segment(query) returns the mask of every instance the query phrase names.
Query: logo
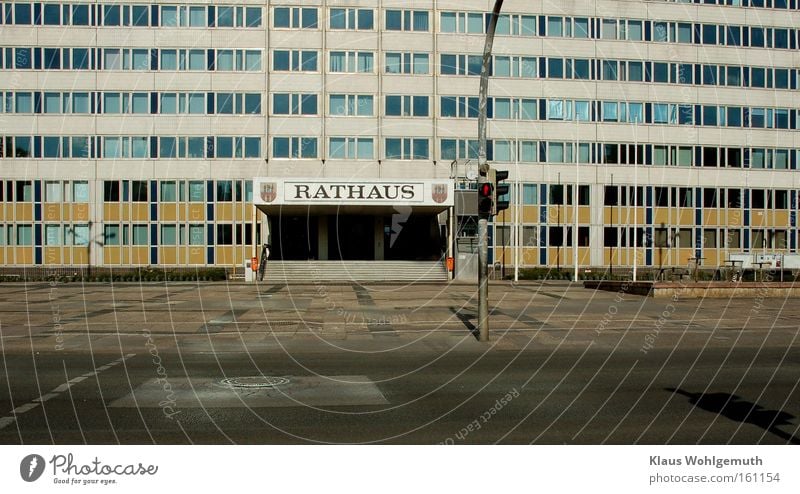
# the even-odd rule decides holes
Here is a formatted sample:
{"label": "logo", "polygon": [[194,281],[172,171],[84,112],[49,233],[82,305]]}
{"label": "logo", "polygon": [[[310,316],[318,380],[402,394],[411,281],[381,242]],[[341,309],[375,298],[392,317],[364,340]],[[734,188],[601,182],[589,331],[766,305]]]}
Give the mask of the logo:
{"label": "logo", "polygon": [[261,183],[260,198],[266,203],[271,203],[276,199],[277,195],[277,187],[276,183]]}
{"label": "logo", "polygon": [[41,456],[36,454],[32,454],[24,457],[20,464],[20,475],[25,482],[34,482],[40,478],[44,471],[45,467],[45,459]]}
{"label": "logo", "polygon": [[434,201],[438,204],[444,203],[448,197],[448,185],[444,184],[433,184],[432,189],[432,197]]}

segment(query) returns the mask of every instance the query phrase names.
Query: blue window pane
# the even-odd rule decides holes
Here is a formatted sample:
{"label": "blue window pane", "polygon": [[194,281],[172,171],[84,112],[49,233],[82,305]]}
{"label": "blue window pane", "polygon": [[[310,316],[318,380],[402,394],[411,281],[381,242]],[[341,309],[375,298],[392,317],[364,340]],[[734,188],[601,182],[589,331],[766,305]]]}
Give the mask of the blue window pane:
{"label": "blue window pane", "polygon": [[442,54],[441,59],[440,70],[442,75],[457,75],[457,55],[452,55]]}
{"label": "blue window pane", "polygon": [[117,5],[104,5],[103,14],[103,24],[106,26],[118,26],[121,24],[120,13],[120,7]]}
{"label": "blue window pane", "polygon": [[274,137],[273,140],[273,156],[276,158],[290,158],[290,139],[285,137]]}
{"label": "blue window pane", "polygon": [[89,5],[72,5],[71,20],[72,25],[87,26],[89,25]]}
{"label": "blue window pane", "polygon": [[273,113],[277,115],[286,115],[290,114],[290,94],[273,94]]}
{"label": "blue window pane", "polygon": [[290,70],[290,51],[286,50],[277,50],[273,52],[273,70],[280,71],[286,71]]}
{"label": "blue window pane", "polygon": [[402,30],[402,11],[396,10],[386,10],[386,30]]}
{"label": "blue window pane", "polygon": [[402,159],[402,139],[393,139],[389,138],[391,139],[386,139],[386,159]]}
{"label": "blue window pane", "polygon": [[261,155],[261,139],[257,137],[248,137],[244,139],[245,145],[245,152],[244,154],[245,158],[259,158]]}
{"label": "blue window pane", "polygon": [[302,8],[302,28],[310,29],[314,29],[318,27],[318,14],[316,8]]}
{"label": "blue window pane", "polygon": [[15,24],[20,25],[28,25],[32,24],[31,10],[32,4],[28,3],[14,3]]}
{"label": "blue window pane", "polygon": [[358,9],[358,30],[372,30],[374,26],[374,15],[372,9]]}
{"label": "blue window pane", "polygon": [[29,48],[16,48],[15,65],[16,69],[32,69],[32,50]]}
{"label": "blue window pane", "polygon": [[233,158],[233,137],[217,137],[216,156],[219,158]]}
{"label": "blue window pane", "polygon": [[262,11],[260,7],[246,7],[246,23],[247,27],[260,27],[262,23]]}
{"label": "blue window pane", "polygon": [[43,20],[45,25],[60,25],[60,15],[61,9],[60,5],[56,4],[44,4],[44,11]]}
{"label": "blue window pane", "polygon": [[279,7],[274,9],[273,16],[274,27],[279,28],[290,28],[291,15],[290,8]]}

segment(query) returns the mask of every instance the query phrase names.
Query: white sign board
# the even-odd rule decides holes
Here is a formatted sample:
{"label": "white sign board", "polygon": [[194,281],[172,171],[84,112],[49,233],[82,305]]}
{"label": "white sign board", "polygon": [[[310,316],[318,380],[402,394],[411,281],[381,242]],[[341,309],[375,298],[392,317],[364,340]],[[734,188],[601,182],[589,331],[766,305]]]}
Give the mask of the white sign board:
{"label": "white sign board", "polygon": [[454,205],[454,183],[451,179],[435,180],[406,180],[388,181],[366,180],[328,180],[295,178],[287,179],[257,178],[254,182],[254,202],[256,206],[280,206],[301,205],[306,206],[321,205],[342,206],[346,205],[363,206],[433,206],[450,207]]}

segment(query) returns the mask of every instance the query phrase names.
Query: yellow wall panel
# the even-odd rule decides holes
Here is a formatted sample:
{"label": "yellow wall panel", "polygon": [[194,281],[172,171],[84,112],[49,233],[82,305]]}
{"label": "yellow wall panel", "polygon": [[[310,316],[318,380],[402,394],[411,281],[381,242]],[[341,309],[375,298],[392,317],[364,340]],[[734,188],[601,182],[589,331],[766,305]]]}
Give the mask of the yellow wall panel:
{"label": "yellow wall panel", "polygon": [[522,210],[522,222],[527,223],[538,223],[539,219],[539,206],[524,206]]}
{"label": "yellow wall panel", "polygon": [[215,264],[222,266],[230,266],[235,262],[235,258],[233,254],[234,247],[217,247],[215,251],[216,258],[215,259]]}
{"label": "yellow wall panel", "polygon": [[586,266],[591,265],[591,247],[579,247],[578,250],[579,261],[579,265],[583,265]]}
{"label": "yellow wall panel", "polygon": [[522,248],[522,263],[525,265],[539,265],[539,248]]}
{"label": "yellow wall panel", "polygon": [[88,252],[86,247],[81,246],[79,247],[74,247],[70,248],[72,260],[72,264],[77,265],[83,265],[87,264],[88,260]]}
{"label": "yellow wall panel", "polygon": [[772,213],[773,218],[772,222],[773,226],[782,227],[784,226],[789,227],[789,212],[787,211],[779,210]]}
{"label": "yellow wall panel", "polygon": [[702,256],[706,258],[702,261],[701,267],[706,267],[710,268],[717,267],[722,264],[721,259],[725,259],[719,255],[717,249],[708,249],[703,251]]}
{"label": "yellow wall panel", "polygon": [[111,265],[117,265],[122,264],[121,247],[105,247],[103,251],[104,260],[104,264]]}
{"label": "yellow wall panel", "polygon": [[215,219],[218,221],[231,221],[234,219],[233,212],[233,204],[229,204],[217,204],[215,208]]}
{"label": "yellow wall panel", "polygon": [[15,217],[16,221],[21,222],[26,222],[33,221],[33,204],[16,204],[15,207]]}
{"label": "yellow wall panel", "polygon": [[[243,264],[245,260],[245,249],[244,249],[240,247],[236,247],[234,253],[235,251],[235,261],[237,266],[243,266]],[[248,258],[249,260],[249,255]]]}
{"label": "yellow wall panel", "polygon": [[33,247],[18,247],[14,249],[15,251],[15,264],[22,265],[31,265],[34,261],[33,256]]}
{"label": "yellow wall panel", "polygon": [[89,205],[85,203],[72,204],[72,221],[88,222],[90,217],[89,212]]}
{"label": "yellow wall panel", "polygon": [[583,207],[579,207],[579,213],[578,218],[580,224],[591,224],[591,207],[581,206]]}
{"label": "yellow wall panel", "polygon": [[59,265],[63,263],[62,247],[43,247],[43,263],[46,265]]}
{"label": "yellow wall panel", "polygon": [[751,214],[751,226],[756,227],[760,227],[767,226],[767,215],[764,211],[760,210],[754,210]]}
{"label": "yellow wall panel", "polygon": [[189,264],[196,265],[201,265],[205,264],[205,250],[202,248],[189,248]]}
{"label": "yellow wall panel", "polygon": [[714,226],[719,225],[719,215],[717,210],[707,210],[703,212],[703,225]]}
{"label": "yellow wall panel", "polygon": [[[695,253],[694,249],[681,248],[679,249],[673,249],[673,260],[675,260],[674,264],[682,266],[688,266],[690,258],[694,257]],[[677,250],[677,259],[675,254]]]}
{"label": "yellow wall panel", "polygon": [[[571,249],[554,247],[548,247],[548,264],[553,266],[560,265],[563,269],[567,265],[573,262],[572,257]],[[567,250],[571,250],[568,256],[567,254]]]}
{"label": "yellow wall panel", "polygon": [[131,250],[130,260],[130,264],[135,265],[145,265],[149,264],[149,251],[148,247],[132,247]]}
{"label": "yellow wall panel", "polygon": [[6,248],[4,247],[0,247],[0,264],[6,264]]}
{"label": "yellow wall panel", "polygon": [[725,212],[725,224],[728,226],[742,226],[744,217],[743,213],[739,210],[729,210]]}
{"label": "yellow wall panel", "polygon": [[174,265],[180,264],[178,262],[178,252],[176,247],[160,247],[159,250],[159,264]]}
{"label": "yellow wall panel", "polygon": [[188,218],[187,218],[189,222],[199,222],[205,220],[205,208],[203,204],[190,204],[188,207]]}
{"label": "yellow wall panel", "polygon": [[683,226],[694,225],[695,221],[694,210],[687,208],[680,208],[678,216],[678,224]]}
{"label": "yellow wall panel", "polygon": [[61,204],[43,204],[43,215],[44,221],[61,221]]}
{"label": "yellow wall panel", "polygon": [[119,204],[107,203],[103,205],[103,222],[115,222],[121,220],[121,208]]}
{"label": "yellow wall panel", "polygon": [[175,204],[161,204],[159,214],[159,220],[164,221],[168,221],[173,222],[178,220],[178,216],[177,211],[178,206]]}
{"label": "yellow wall panel", "polygon": [[654,208],[654,225],[660,225],[662,224],[667,225],[671,225],[670,210],[667,208]]}
{"label": "yellow wall panel", "polygon": [[149,220],[149,205],[146,203],[134,203],[130,205],[131,209],[131,220],[134,221],[144,222]]}

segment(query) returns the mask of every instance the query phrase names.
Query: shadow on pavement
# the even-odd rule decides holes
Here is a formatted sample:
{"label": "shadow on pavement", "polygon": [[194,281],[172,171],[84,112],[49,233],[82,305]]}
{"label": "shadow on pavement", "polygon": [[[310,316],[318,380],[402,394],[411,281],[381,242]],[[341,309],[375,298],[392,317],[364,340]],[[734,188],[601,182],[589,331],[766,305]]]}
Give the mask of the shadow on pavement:
{"label": "shadow on pavement", "polygon": [[479,331],[476,325],[471,322],[471,319],[477,318],[475,316],[464,312],[460,309],[453,307],[449,307],[450,311],[461,321],[469,332],[477,339],[479,339],[480,335]]}
{"label": "shadow on pavement", "polygon": [[691,404],[703,410],[720,415],[734,421],[752,424],[794,444],[800,444],[800,440],[789,433],[783,431],[777,428],[786,425],[793,425],[791,421],[797,417],[786,412],[777,410],[767,410],[755,403],[748,402],[737,396],[726,393],[695,393],[673,388],[664,388],[667,391],[686,396]]}

